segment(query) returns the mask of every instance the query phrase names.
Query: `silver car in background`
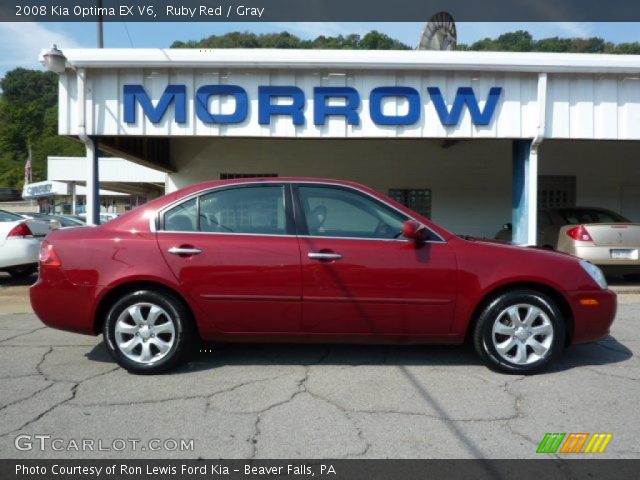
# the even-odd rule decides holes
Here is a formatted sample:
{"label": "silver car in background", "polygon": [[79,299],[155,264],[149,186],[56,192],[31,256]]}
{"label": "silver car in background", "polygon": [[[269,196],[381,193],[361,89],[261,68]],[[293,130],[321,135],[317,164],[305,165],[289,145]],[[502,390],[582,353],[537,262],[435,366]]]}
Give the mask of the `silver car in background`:
{"label": "silver car in background", "polygon": [[[603,269],[607,274],[620,275],[630,280],[640,280],[640,224],[634,223],[617,213],[606,209],[587,207],[565,207],[567,208],[544,209],[538,211],[538,229],[537,246],[561,251],[585,259]],[[494,237],[498,240],[510,242],[512,237],[511,224],[506,224]]]}
{"label": "silver car in background", "polygon": [[26,277],[36,272],[40,246],[42,241],[51,230],[51,225],[37,220],[27,219],[18,215],[0,209],[0,271],[4,271],[15,277]]}

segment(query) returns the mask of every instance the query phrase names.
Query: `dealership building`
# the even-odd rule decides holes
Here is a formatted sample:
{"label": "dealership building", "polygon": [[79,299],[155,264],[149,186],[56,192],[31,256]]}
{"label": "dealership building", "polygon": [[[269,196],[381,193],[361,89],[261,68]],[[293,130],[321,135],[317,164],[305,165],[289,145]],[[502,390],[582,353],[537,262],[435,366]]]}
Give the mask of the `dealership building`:
{"label": "dealership building", "polygon": [[196,50],[176,49],[76,49],[63,51],[59,88],[59,134],[81,139],[87,146],[86,185],[94,190],[100,174],[96,167],[95,141],[100,150],[167,173],[167,192],[201,181],[249,176],[300,176],[345,179],[361,182],[406,204],[454,233],[491,237],[507,222],[513,223],[514,240],[524,244],[536,242],[537,207],[592,206],[608,208],[640,222],[640,56],[443,51]]}

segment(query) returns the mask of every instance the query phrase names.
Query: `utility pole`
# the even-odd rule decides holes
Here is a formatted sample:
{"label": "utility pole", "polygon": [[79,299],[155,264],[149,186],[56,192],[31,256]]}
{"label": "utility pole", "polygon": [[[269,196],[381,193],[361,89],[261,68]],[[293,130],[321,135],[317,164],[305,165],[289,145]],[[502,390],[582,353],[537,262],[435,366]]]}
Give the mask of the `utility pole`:
{"label": "utility pole", "polygon": [[[98,137],[94,136],[92,139],[94,145],[92,159],[93,164],[92,172],[91,190],[87,189],[87,195],[91,195],[93,200],[92,202],[87,202],[87,204],[92,206],[93,224],[100,225],[100,195],[99,172],[99,158],[100,154]],[[102,11],[103,0],[97,0],[98,13],[97,30],[97,45],[99,49],[104,48],[103,16]],[[87,212],[87,218],[89,218],[89,212]]]}
{"label": "utility pole", "polygon": [[97,36],[97,42],[98,48],[104,48],[103,26],[103,22],[102,7],[102,0],[97,0],[98,12]]}

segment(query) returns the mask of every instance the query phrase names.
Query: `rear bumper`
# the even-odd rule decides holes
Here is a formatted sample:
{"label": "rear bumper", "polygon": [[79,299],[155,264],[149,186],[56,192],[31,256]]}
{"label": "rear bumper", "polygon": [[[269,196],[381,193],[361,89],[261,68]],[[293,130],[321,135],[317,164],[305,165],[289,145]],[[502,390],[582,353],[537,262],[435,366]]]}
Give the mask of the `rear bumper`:
{"label": "rear bumper", "polygon": [[40,273],[38,281],[29,289],[31,305],[34,311],[43,323],[49,327],[91,335],[95,335],[94,326],[94,313],[93,308],[96,295],[96,287],[75,285],[68,281],[62,271],[44,268]]}
{"label": "rear bumper", "polygon": [[[617,297],[615,293],[609,290],[596,290],[594,291],[588,291],[570,292],[566,294],[573,312],[574,324],[572,339],[571,343],[576,344],[594,341],[598,340],[608,335],[616,314],[617,308]],[[598,304],[593,304],[594,300]]]}
{"label": "rear bumper", "polygon": [[610,246],[579,245],[574,245],[565,252],[570,254],[589,261],[594,264],[602,267],[613,266],[622,266],[633,269],[635,267],[640,273],[640,259],[615,259],[611,258],[611,250],[617,250],[621,249],[626,250],[638,250],[640,247],[630,247],[610,245]]}
{"label": "rear bumper", "polygon": [[9,238],[3,242],[0,251],[0,269],[10,268],[16,266],[35,264],[38,262],[39,249],[43,238]]}

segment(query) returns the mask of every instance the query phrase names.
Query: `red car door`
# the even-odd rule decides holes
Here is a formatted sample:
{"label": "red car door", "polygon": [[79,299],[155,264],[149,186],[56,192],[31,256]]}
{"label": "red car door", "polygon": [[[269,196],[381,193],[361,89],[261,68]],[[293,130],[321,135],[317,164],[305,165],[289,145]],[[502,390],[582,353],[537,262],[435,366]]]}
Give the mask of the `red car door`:
{"label": "red car door", "polygon": [[186,292],[221,332],[260,333],[296,333],[300,331],[301,313],[301,289],[299,248],[285,197],[288,190],[284,185],[263,183],[222,188],[213,190],[179,204],[164,213],[157,236],[159,248],[174,274]]}
{"label": "red car door", "polygon": [[313,184],[302,184],[295,187],[298,217],[303,224],[300,240],[303,286],[303,331],[310,333],[340,333],[394,335],[435,335],[448,333],[452,322],[457,284],[456,258],[447,244],[434,233],[431,241],[418,244],[401,237],[403,223],[407,216],[366,193],[348,187]]}

